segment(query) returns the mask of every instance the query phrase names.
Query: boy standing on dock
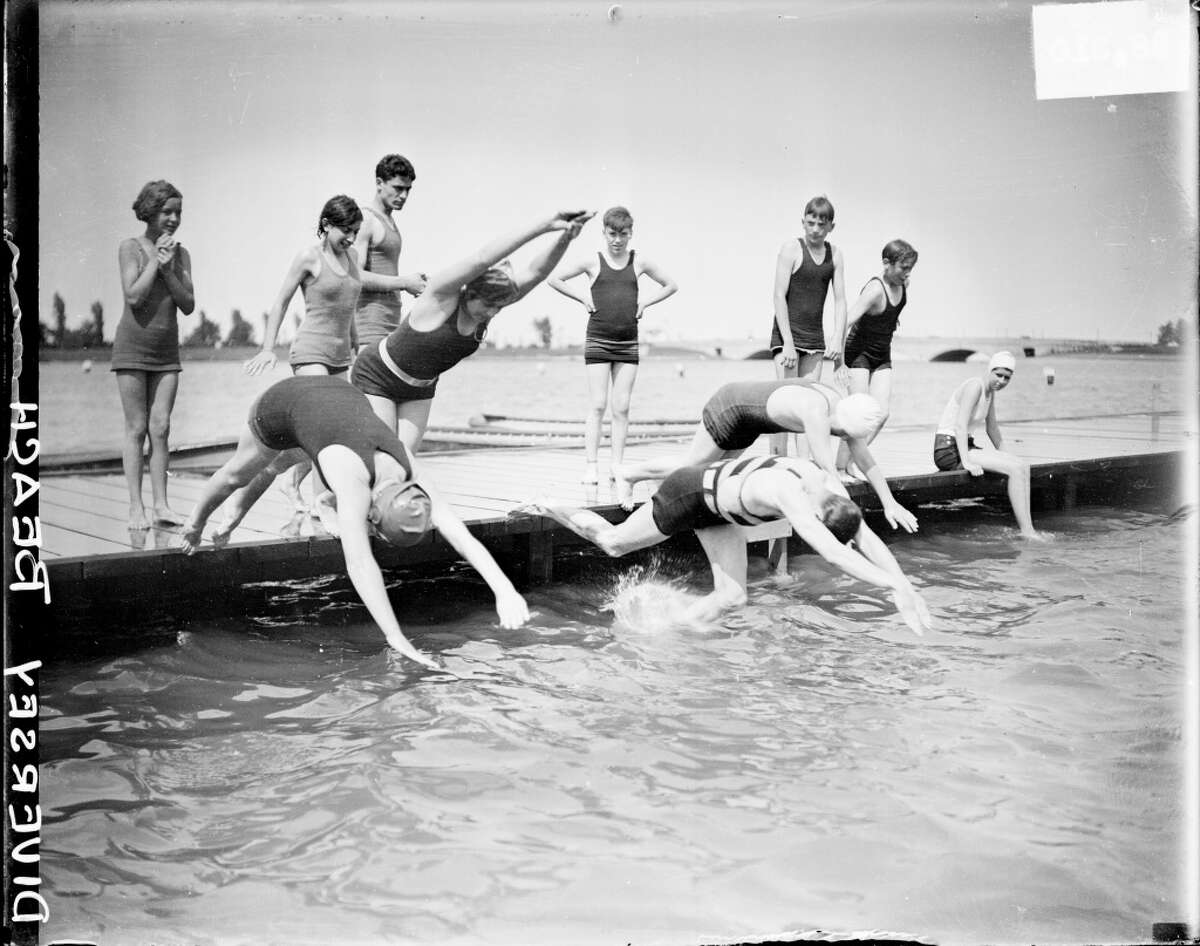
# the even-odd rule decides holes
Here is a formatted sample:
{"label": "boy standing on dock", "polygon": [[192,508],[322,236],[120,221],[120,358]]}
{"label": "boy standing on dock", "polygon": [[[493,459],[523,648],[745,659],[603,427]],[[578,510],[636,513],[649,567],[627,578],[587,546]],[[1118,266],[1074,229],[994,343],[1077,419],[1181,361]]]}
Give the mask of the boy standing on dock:
{"label": "boy standing on dock", "polygon": [[399,276],[399,260],[403,240],[392,216],[405,206],[415,180],[415,172],[411,163],[400,154],[389,154],[381,158],[375,169],[375,194],[370,202],[361,204],[365,214],[354,245],[359,259],[362,288],[355,315],[358,351],[371,344],[377,344],[399,325],[401,317],[401,291],[417,296],[425,289],[426,278],[422,272]]}
{"label": "boy standing on dock", "polygon": [[[585,420],[585,471],[581,482],[588,485],[598,484],[598,450],[604,413],[611,404],[611,467],[619,467],[623,461],[632,391],[640,362],[638,328],[646,309],[676,293],[678,286],[658,265],[629,247],[634,219],[626,208],[618,206],[608,209],[603,216],[604,250],[569,265],[548,280],[549,286],[584,306],[589,313],[584,354],[589,390],[589,410]],[[588,291],[576,293],[564,282],[585,273],[588,277]],[[647,296],[640,296],[639,277],[647,275],[661,287]]]}

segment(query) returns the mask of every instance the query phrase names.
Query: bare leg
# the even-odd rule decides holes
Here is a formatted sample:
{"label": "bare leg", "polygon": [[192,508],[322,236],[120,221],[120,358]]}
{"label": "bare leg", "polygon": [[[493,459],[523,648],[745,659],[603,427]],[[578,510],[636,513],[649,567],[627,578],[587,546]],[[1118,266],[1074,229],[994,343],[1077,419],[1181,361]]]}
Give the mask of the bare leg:
{"label": "bare leg", "polygon": [[1009,453],[992,449],[974,449],[968,451],[969,458],[987,471],[1005,475],[1008,480],[1007,486],[1009,499],[1022,536],[1032,539],[1041,539],[1045,538],[1033,527],[1030,508],[1030,466],[1021,458]]}
{"label": "bare leg", "polygon": [[147,400],[149,405],[148,428],[150,447],[149,467],[153,501],[153,520],[155,524],[179,526],[185,519],[170,508],[167,499],[167,474],[169,462],[169,445],[170,419],[178,390],[179,372],[147,372]]}
{"label": "bare leg", "polygon": [[[221,524],[214,532],[212,538],[215,545],[224,545],[234,530],[257,501],[268,491],[279,475],[296,466],[300,461],[308,459],[298,447],[284,452],[273,452],[266,466],[261,469],[246,483],[231,494],[225,506],[225,514]],[[301,516],[294,516],[289,525],[295,527],[297,536]]]}
{"label": "bare leg", "polygon": [[[279,452],[268,448],[259,441],[247,426],[241,434],[235,454],[209,479],[197,504],[182,529],[182,547],[189,555],[201,544],[203,528],[216,508],[238,489],[249,483],[275,459]],[[269,479],[262,491],[270,485]]]}
{"label": "bare leg", "polygon": [[415,455],[419,449],[428,424],[432,403],[432,398],[402,402],[395,405],[396,413],[395,427],[398,438],[405,444],[411,454]]}
{"label": "bare leg", "polygon": [[638,364],[620,363],[612,365],[611,414],[612,420],[611,443],[612,466],[616,467],[622,463],[628,428],[631,397],[638,370]]}
{"label": "bare leg", "polygon": [[[769,450],[772,455],[785,456],[789,454],[789,446],[794,453],[798,449],[796,435],[787,433],[777,433],[770,436],[770,445]],[[804,356],[798,353],[798,362],[796,366],[787,367],[782,364],[780,354],[775,355],[774,360],[776,380],[783,380],[798,377],[799,366],[803,361]]]}
{"label": "bare leg", "polygon": [[142,371],[121,370],[116,372],[125,423],[122,444],[122,461],[129,494],[129,527],[133,529],[147,529],[151,523],[146,515],[142,498],[143,452],[148,430],[147,373]]}
{"label": "bare leg", "polygon": [[651,505],[646,504],[639,508],[624,521],[614,525],[592,511],[575,507],[564,501],[550,498],[540,498],[515,507],[509,514],[543,515],[553,519],[579,536],[596,545],[609,555],[616,557],[666,541],[667,536],[658,530],[653,521]]}
{"label": "bare leg", "polygon": [[[288,496],[296,510],[311,513],[314,507],[318,490],[314,479],[312,487],[313,503],[305,503],[302,492],[302,484],[312,470],[312,463],[302,454],[300,460],[292,469],[290,476],[281,487],[284,493]],[[294,368],[295,376],[329,376],[330,372],[327,366],[320,364],[307,364]],[[349,372],[340,375],[348,382]]]}
{"label": "bare leg", "polygon": [[868,393],[878,402],[882,410],[882,415],[878,425],[867,439],[868,444],[876,438],[890,416],[890,404],[894,372],[892,368],[881,368],[871,373]]}
{"label": "bare leg", "polygon": [[618,499],[623,507],[628,510],[634,508],[631,493],[633,484],[644,480],[664,478],[675,470],[683,466],[694,465],[737,455],[740,451],[725,451],[715,443],[704,426],[699,425],[687,454],[650,459],[614,467],[614,475]]}
{"label": "bare leg", "polygon": [[585,421],[584,437],[585,441],[585,472],[582,481],[588,485],[596,484],[599,480],[597,469],[599,444],[601,437],[602,421],[608,403],[609,389],[613,366],[608,363],[586,365],[589,393],[589,406]]}

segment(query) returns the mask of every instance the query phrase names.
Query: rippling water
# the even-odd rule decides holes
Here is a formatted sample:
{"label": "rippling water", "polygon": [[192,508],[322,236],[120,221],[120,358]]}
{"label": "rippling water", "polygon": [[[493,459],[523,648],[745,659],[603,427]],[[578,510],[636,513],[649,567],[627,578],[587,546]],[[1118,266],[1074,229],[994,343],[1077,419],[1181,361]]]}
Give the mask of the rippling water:
{"label": "rippling water", "polygon": [[695,943],[698,937],[749,938],[790,929],[895,930],[952,942],[1142,941],[1155,921],[1181,918],[1183,548],[1192,524],[1148,511],[1092,509],[1038,520],[1055,538],[1043,547],[1020,542],[999,512],[891,546],[924,591],[940,627],[922,640],[908,633],[885,598],[804,556],[792,559],[793,581],[778,583],[758,567],[748,607],[705,631],[670,626],[671,603],[704,590],[704,576],[671,557],[616,569],[585,558],[572,580],[533,591],[534,623],[518,632],[501,632],[481,587],[449,600],[442,581],[411,581],[392,589],[403,624],[419,646],[441,655],[450,672],[434,674],[392,659],[344,580],[266,586],[254,615],[128,629],[140,641],[115,658],[59,660],[42,680],[43,878],[52,916],[44,934],[126,944]]}

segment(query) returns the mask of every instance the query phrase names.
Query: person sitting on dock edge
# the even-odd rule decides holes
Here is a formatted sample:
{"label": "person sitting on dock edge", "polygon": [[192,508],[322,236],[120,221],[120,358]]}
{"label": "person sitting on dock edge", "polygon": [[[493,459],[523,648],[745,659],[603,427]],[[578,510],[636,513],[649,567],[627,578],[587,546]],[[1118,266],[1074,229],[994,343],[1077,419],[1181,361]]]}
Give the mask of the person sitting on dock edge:
{"label": "person sitting on dock edge", "polygon": [[[986,471],[1002,474],[1008,478],[1008,496],[1022,537],[1036,540],[1046,539],[1033,527],[1030,507],[1031,475],[1029,462],[1005,450],[995,411],[995,395],[1009,385],[1017,362],[1009,351],[999,351],[992,355],[985,376],[966,379],[954,391],[944,409],[935,434],[933,460],[938,469],[944,471],[964,469],[973,476],[980,476]],[[980,447],[973,438],[980,426],[984,426],[992,447]]]}
{"label": "person sitting on dock edge", "polygon": [[208,480],[201,497],[182,530],[184,552],[190,555],[200,546],[205,523],[221,503],[233,496],[226,520],[212,537],[215,546],[224,545],[247,512],[269,488],[277,474],[307,455],[328,490],[317,505],[327,530],[340,539],[350,581],[390,645],[406,657],[437,670],[438,664],[417,650],[401,631],[369,541],[372,532],[394,546],[416,544],[430,529],[437,529],[450,545],[472,565],[492,590],[502,628],[517,628],[529,620],[528,606],[483,545],[473,536],[452,509],[428,484],[418,483],[411,454],[390,429],[376,417],[363,394],[337,377],[298,375],[273,384],[255,401],[233,457]]}
{"label": "person sitting on dock edge", "polygon": [[661,478],[676,468],[739,456],[761,435],[782,432],[804,433],[814,464],[836,480],[838,476],[833,436],[843,439],[863,475],[879,497],[885,517],[893,528],[901,527],[912,534],[918,527],[916,516],[895,501],[885,477],[867,447],[867,439],[875,430],[882,413],[877,402],[867,394],[842,395],[837,389],[820,382],[794,378],[772,381],[734,382],[721,386],[703,407],[701,427],[695,433],[689,452],[682,458],[652,459],[616,469],[618,498],[624,508],[633,509],[632,484],[641,480]]}
{"label": "person sitting on dock edge", "polygon": [[[932,624],[928,609],[882,541],[863,522],[859,508],[840,492],[841,484],[810,461],[776,456],[757,456],[682,467],[669,474],[653,497],[622,522],[614,525],[592,510],[576,508],[566,502],[542,497],[520,505],[509,514],[546,515],[615,558],[656,545],[686,530],[693,529],[707,556],[713,574],[714,590],[695,603],[683,617],[689,621],[705,621],[747,601],[747,554],[745,537],[739,527],[785,518],[799,537],[823,558],[852,577],[892,590],[895,605],[908,626],[919,635]],[[858,550],[848,547],[852,539]]]}

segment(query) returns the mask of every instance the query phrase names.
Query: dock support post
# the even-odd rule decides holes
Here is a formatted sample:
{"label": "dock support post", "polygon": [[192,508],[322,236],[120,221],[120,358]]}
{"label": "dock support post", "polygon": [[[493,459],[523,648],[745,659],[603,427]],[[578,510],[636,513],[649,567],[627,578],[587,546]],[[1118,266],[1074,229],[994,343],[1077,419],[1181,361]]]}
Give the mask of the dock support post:
{"label": "dock support post", "polygon": [[527,551],[525,569],[526,580],[530,584],[545,584],[553,580],[553,561],[554,551],[553,534],[549,531],[528,533]]}
{"label": "dock support post", "polygon": [[1076,478],[1072,475],[1068,475],[1065,479],[1062,494],[1061,508],[1065,511],[1071,511],[1075,509],[1077,493],[1077,483]]}

